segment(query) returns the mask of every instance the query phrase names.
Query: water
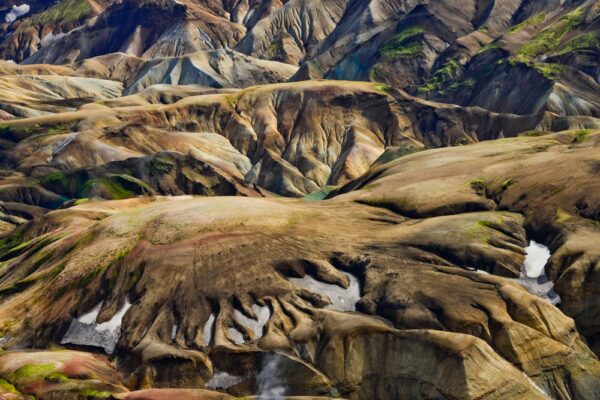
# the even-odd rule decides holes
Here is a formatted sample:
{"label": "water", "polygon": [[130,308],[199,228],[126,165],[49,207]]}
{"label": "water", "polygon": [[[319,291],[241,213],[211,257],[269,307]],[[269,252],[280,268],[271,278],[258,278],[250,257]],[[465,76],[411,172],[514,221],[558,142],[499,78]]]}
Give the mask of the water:
{"label": "water", "polygon": [[73,344],[103,348],[107,354],[112,354],[118,342],[121,332],[122,319],[132,305],[127,297],[123,306],[110,320],[100,324],[95,323],[103,303],[101,302],[91,310],[79,318],[72,321],[66,333],[61,341],[61,344]]}
{"label": "water", "polygon": [[264,358],[262,365],[261,370],[257,378],[259,393],[259,400],[280,400],[285,396],[286,388],[281,375],[282,365],[282,356],[275,354],[269,354]]}
{"label": "water", "polygon": [[334,284],[330,284],[319,281],[308,275],[302,278],[288,278],[291,282],[299,286],[330,298],[331,302],[326,308],[344,312],[351,311],[356,311],[356,303],[361,299],[360,290],[360,284],[358,280],[354,275],[347,273],[344,274],[350,279],[350,286],[346,289]]}

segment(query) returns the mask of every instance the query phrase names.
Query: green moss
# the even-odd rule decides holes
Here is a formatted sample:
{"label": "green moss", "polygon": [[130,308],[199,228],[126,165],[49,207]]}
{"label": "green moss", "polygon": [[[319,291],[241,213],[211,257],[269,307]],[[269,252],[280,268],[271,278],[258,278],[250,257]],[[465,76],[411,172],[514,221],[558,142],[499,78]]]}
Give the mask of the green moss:
{"label": "green moss", "polygon": [[548,63],[544,63],[536,61],[526,56],[521,55],[517,55],[508,59],[509,64],[514,67],[520,64],[524,65],[535,70],[549,80],[554,81],[565,71],[565,66],[560,64]]}
{"label": "green moss", "polygon": [[88,198],[80,198],[82,199],[77,199],[74,204],[76,206],[89,202],[91,200]]}
{"label": "green moss", "polygon": [[391,86],[384,84],[378,84],[374,85],[375,90],[376,90],[385,94],[390,94],[392,91],[393,90]]}
{"label": "green moss", "polygon": [[61,184],[65,187],[68,183],[68,178],[61,172],[56,172],[49,175],[40,178],[40,183],[45,187],[52,187]]}
{"label": "green moss", "polygon": [[593,48],[600,49],[600,33],[596,32],[589,32],[587,33],[581,34],[575,37],[563,45],[555,54],[558,55],[563,55],[573,51],[581,49]]}
{"label": "green moss", "polygon": [[80,395],[85,397],[88,398],[107,398],[111,396],[111,393],[106,391],[100,391],[93,389],[87,389],[79,392]]}
{"label": "green moss", "polygon": [[532,26],[536,26],[542,24],[545,20],[547,15],[543,12],[541,12],[518,24],[513,27],[509,30],[509,33],[515,33],[520,31],[528,27]]}
{"label": "green moss", "polygon": [[581,143],[588,139],[592,133],[592,131],[591,130],[587,130],[583,129],[585,130],[580,130],[570,133],[573,137],[573,143]]}
{"label": "green moss", "polygon": [[57,373],[55,364],[26,364],[10,374],[9,379],[18,384],[41,380],[52,377],[62,380],[67,379],[64,375]]}
{"label": "green moss", "polygon": [[151,176],[162,175],[168,173],[173,169],[173,165],[170,159],[165,156],[159,155],[151,160],[149,167],[149,171]]}
{"label": "green moss", "polygon": [[93,188],[99,185],[103,188],[110,199],[117,200],[125,199],[134,197],[138,194],[140,187],[150,192],[153,190],[146,184],[127,175],[111,175],[98,179],[92,179],[87,181],[84,185],[82,192],[84,196],[89,196]]}
{"label": "green moss", "polygon": [[303,197],[303,200],[312,201],[318,201],[323,200],[337,187],[335,186],[326,186],[322,188]]}
{"label": "green moss", "polygon": [[486,182],[483,178],[479,178],[473,180],[469,183],[475,192],[481,195],[485,194],[487,186]]}
{"label": "green moss", "polygon": [[416,26],[412,26],[404,29],[395,35],[390,41],[380,48],[380,53],[386,61],[392,61],[398,59],[410,58],[419,54],[422,50],[422,43],[413,41],[416,37],[424,32],[423,28]]}
{"label": "green moss", "polygon": [[32,25],[37,26],[43,26],[60,24],[64,24],[81,20],[92,14],[92,8],[87,0],[63,0],[53,6],[42,12],[33,16],[31,20]]}
{"label": "green moss", "polygon": [[6,259],[8,254],[26,247],[31,241],[24,241],[25,237],[22,229],[18,229],[11,234],[11,235],[0,240],[0,259]]}
{"label": "green moss", "polygon": [[571,32],[584,21],[586,6],[581,6],[568,14],[558,21],[545,28],[519,49],[518,54],[527,57],[535,57],[553,51],[559,47],[565,35]]}
{"label": "green moss", "polygon": [[4,393],[8,393],[19,394],[19,393],[13,385],[5,380],[0,378],[0,388]]}
{"label": "green moss", "polygon": [[[441,67],[437,69],[430,80],[418,88],[420,94],[424,94],[439,91],[458,75],[461,69],[460,64],[455,60],[450,60],[448,61]],[[455,90],[464,85],[473,87],[475,83],[474,79],[461,83],[458,81],[454,82],[450,87],[451,90]]]}
{"label": "green moss", "polygon": [[556,222],[561,223],[563,223],[571,219],[572,217],[568,212],[561,208],[558,208],[556,212]]}

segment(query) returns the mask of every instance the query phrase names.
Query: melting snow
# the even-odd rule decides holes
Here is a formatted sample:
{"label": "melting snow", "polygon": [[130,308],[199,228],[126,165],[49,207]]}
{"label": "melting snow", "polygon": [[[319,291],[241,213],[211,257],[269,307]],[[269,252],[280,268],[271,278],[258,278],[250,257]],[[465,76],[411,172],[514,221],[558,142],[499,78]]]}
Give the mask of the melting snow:
{"label": "melting snow", "polygon": [[215,317],[212,313],[209,318],[205,324],[203,328],[203,344],[207,346],[211,344],[210,343],[212,339],[213,326],[215,321]]}
{"label": "melting snow", "polygon": [[209,389],[218,390],[224,390],[243,382],[246,378],[242,376],[231,375],[226,372],[215,370],[214,374],[210,380],[206,382],[205,387]]}
{"label": "melting snow", "polygon": [[127,297],[123,306],[110,320],[100,324],[95,323],[103,303],[101,302],[90,311],[79,318],[72,321],[68,330],[61,341],[61,344],[72,344],[99,347],[103,348],[107,354],[112,354],[120,337],[122,320],[124,316],[132,305]]}
{"label": "melting snow", "polygon": [[561,302],[560,296],[554,290],[554,283],[550,281],[545,272],[545,267],[551,256],[549,248],[532,240],[526,250],[526,256],[523,268],[521,272],[521,276],[516,281],[523,286],[531,293],[541,297],[545,298],[555,305]]}
{"label": "melting snow", "polygon": [[243,344],[245,341],[243,334],[240,331],[235,328],[229,328],[228,331],[230,338],[237,344]]}
{"label": "melting snow", "polygon": [[356,311],[356,304],[360,299],[360,285],[358,280],[353,274],[345,273],[350,280],[350,286],[346,289],[334,284],[330,284],[319,281],[308,275],[302,278],[290,278],[290,281],[295,284],[311,291],[327,296],[331,299],[332,303],[325,308],[341,311]]}
{"label": "melting snow", "polygon": [[263,331],[264,327],[270,318],[270,311],[269,307],[261,306],[254,304],[252,308],[259,320],[255,320],[247,317],[242,313],[236,309],[234,311],[234,315],[238,322],[245,326],[250,326],[254,333],[256,339],[260,339],[263,335]]}
{"label": "melting snow", "polygon": [[17,19],[22,16],[26,14],[30,11],[30,6],[27,4],[23,4],[18,6],[14,5],[13,6],[11,10],[5,16],[5,22],[10,23],[14,22]]}

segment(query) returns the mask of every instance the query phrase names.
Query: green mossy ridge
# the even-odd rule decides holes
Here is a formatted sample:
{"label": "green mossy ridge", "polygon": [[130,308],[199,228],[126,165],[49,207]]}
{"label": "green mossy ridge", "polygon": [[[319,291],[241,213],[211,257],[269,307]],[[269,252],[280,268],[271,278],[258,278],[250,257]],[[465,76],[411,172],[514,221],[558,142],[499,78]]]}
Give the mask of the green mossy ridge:
{"label": "green mossy ridge", "polygon": [[403,59],[413,57],[419,54],[422,50],[422,43],[418,42],[411,42],[415,37],[423,33],[424,29],[418,26],[412,26],[404,29],[395,35],[393,37],[390,41],[380,48],[380,53],[386,61],[392,61],[398,59]]}
{"label": "green mossy ridge", "polygon": [[82,196],[88,197],[95,185],[99,185],[104,188],[111,199],[116,200],[128,199],[134,197],[139,194],[135,190],[141,186],[144,189],[151,193],[154,190],[144,182],[127,175],[110,175],[102,178],[87,180],[83,186]]}
{"label": "green mossy ridge", "polygon": [[534,69],[539,73],[545,78],[552,81],[556,81],[560,76],[567,69],[564,65],[552,63],[544,63],[538,62],[528,57],[520,55],[508,58],[508,62],[513,68],[521,64],[533,69]]}
{"label": "green mossy ridge", "polygon": [[433,92],[439,92],[443,94],[442,88],[447,87],[447,90],[454,91],[464,87],[471,88],[475,86],[476,81],[474,79],[456,80],[452,81],[460,72],[462,68],[458,61],[452,59],[448,61],[441,67],[437,69],[430,80],[418,88],[419,94],[425,94]]}
{"label": "green mossy ridge", "polygon": [[76,206],[89,202],[91,200],[88,198],[80,198],[75,201],[74,204]]}
{"label": "green mossy ridge", "polygon": [[581,6],[566,15],[558,21],[545,28],[519,49],[518,55],[528,57],[536,57],[543,54],[551,52],[557,49],[566,35],[571,32],[583,22],[587,8],[586,6]]}
{"label": "green mossy ridge", "polygon": [[374,84],[374,89],[386,95],[389,95],[391,92],[392,94],[393,89],[390,85],[384,84],[376,84],[375,86]]}
{"label": "green mossy ridge", "polygon": [[55,364],[26,364],[10,374],[9,379],[19,385],[42,380],[53,382],[66,382],[70,379],[64,374],[57,372]]}
{"label": "green mossy ridge", "polygon": [[600,48],[600,33],[596,32],[589,32],[578,35],[569,41],[556,52],[555,55],[563,55],[576,50],[591,48]]}
{"label": "green mossy ridge", "polygon": [[56,172],[45,176],[39,179],[39,182],[45,187],[54,187],[59,184],[63,185],[65,187],[69,185],[69,180],[64,173],[60,172]]}
{"label": "green mossy ridge", "polygon": [[38,14],[34,15],[31,19],[31,24],[38,27],[50,25],[64,24],[81,20],[91,15],[93,10],[87,0],[63,0],[46,10]]}
{"label": "green mossy ridge", "polygon": [[509,31],[509,33],[515,33],[520,31],[526,28],[531,26],[535,26],[541,24],[545,21],[547,15],[543,12],[536,14],[528,19],[512,27]]}

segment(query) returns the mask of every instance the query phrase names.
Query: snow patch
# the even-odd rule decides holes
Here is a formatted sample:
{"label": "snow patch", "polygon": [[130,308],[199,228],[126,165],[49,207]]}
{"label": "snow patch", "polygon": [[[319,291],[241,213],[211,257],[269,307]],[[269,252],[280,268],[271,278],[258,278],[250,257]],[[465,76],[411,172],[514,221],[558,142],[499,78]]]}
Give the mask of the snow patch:
{"label": "snow patch", "polygon": [[232,375],[226,372],[215,370],[214,374],[209,381],[206,382],[205,387],[209,389],[216,390],[224,390],[239,384],[244,381],[247,377]]}
{"label": "snow patch", "polygon": [[526,250],[526,256],[523,268],[520,276],[516,281],[527,289],[530,293],[549,300],[552,304],[556,305],[561,302],[561,298],[554,290],[554,284],[547,276],[545,272],[545,267],[551,256],[551,252],[547,246],[538,243],[532,240]]}
{"label": "snow patch", "polygon": [[91,310],[79,318],[72,321],[66,333],[61,341],[61,344],[72,344],[97,347],[103,348],[107,354],[112,354],[120,337],[122,321],[124,316],[132,305],[127,297],[122,307],[110,320],[100,324],[95,323],[104,302],[101,302]]}
{"label": "snow patch", "polygon": [[332,303],[325,308],[340,311],[356,311],[356,303],[361,299],[360,290],[360,284],[358,280],[354,275],[343,272],[350,280],[350,286],[346,289],[334,284],[330,284],[319,281],[308,275],[302,278],[289,278],[291,282],[304,288],[320,294],[329,297]]}
{"label": "snow patch", "polygon": [[212,338],[213,328],[215,320],[215,316],[211,313],[210,317],[209,318],[205,324],[203,328],[203,344],[206,346],[210,345]]}
{"label": "snow patch", "polygon": [[229,337],[232,339],[235,344],[243,344],[245,341],[243,334],[238,330],[232,327],[228,329],[228,331]]}
{"label": "snow patch", "polygon": [[14,22],[17,19],[22,16],[26,15],[30,10],[30,6],[27,4],[23,4],[18,6],[17,5],[13,5],[12,9],[5,16],[5,22],[10,23]]}
{"label": "snow patch", "polygon": [[249,318],[235,308],[234,312],[234,316],[239,323],[245,326],[249,326],[253,330],[255,338],[258,339],[262,337],[263,333],[264,327],[269,320],[271,315],[269,307],[261,306],[254,304],[252,308],[258,319],[256,320]]}

